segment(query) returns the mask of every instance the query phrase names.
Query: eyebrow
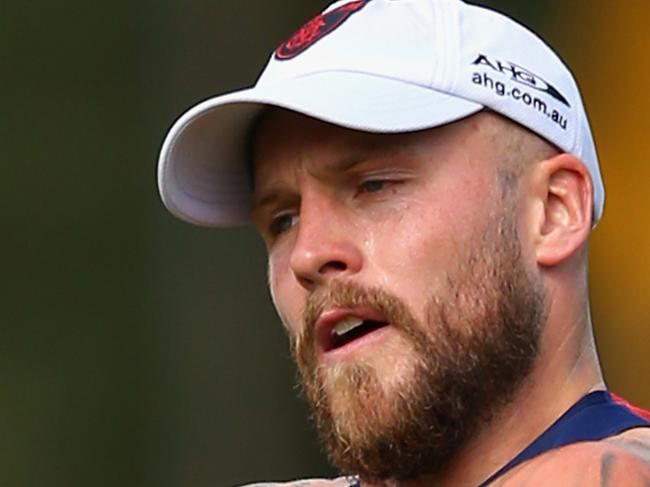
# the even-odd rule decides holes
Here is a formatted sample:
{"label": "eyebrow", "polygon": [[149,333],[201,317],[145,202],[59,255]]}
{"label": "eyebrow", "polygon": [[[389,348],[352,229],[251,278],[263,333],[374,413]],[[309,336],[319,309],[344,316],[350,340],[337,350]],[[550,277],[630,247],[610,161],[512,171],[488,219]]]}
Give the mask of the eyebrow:
{"label": "eyebrow", "polygon": [[[362,155],[357,153],[345,156],[332,162],[327,162],[322,165],[328,172],[336,172],[338,173],[348,171],[358,165],[371,159],[372,155],[368,154]],[[278,198],[278,194],[282,192],[284,186],[280,185],[273,185],[261,191],[262,195],[260,198],[253,197],[251,205],[251,214],[259,213],[262,208],[271,204]]]}
{"label": "eyebrow", "polygon": [[253,216],[261,211],[262,208],[269,205],[275,201],[278,197],[279,189],[270,188],[265,195],[261,198],[253,198],[251,204],[251,209],[250,211]]}

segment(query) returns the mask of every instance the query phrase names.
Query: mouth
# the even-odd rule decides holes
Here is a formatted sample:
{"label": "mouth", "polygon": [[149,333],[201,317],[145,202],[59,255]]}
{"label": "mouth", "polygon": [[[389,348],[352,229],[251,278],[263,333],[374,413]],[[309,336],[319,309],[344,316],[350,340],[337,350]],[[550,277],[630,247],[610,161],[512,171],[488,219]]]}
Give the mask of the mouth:
{"label": "mouth", "polygon": [[382,316],[374,310],[332,310],[322,314],[316,324],[316,337],[321,350],[326,353],[345,348],[351,344],[360,342],[364,339],[389,325],[388,321]]}

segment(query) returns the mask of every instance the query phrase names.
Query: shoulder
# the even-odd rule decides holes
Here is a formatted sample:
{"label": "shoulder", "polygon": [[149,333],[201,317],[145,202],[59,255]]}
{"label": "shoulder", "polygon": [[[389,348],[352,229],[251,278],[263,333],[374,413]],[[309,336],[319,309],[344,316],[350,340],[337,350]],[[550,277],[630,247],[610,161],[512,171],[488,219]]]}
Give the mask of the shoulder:
{"label": "shoulder", "polygon": [[240,487],[349,487],[355,483],[354,479],[349,477],[341,477],[334,479],[303,479],[286,482],[262,482],[244,485]]}
{"label": "shoulder", "polygon": [[614,486],[647,487],[650,483],[650,428],[636,428],[602,441],[578,443],[550,451],[523,464],[506,477],[501,485],[505,487],[516,487],[526,485],[555,485]]}

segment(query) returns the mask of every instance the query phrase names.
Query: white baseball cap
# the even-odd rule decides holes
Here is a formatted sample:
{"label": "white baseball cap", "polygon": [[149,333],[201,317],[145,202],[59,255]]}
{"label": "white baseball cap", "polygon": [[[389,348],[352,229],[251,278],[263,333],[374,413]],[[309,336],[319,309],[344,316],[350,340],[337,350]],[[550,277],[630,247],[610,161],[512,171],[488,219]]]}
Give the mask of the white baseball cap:
{"label": "white baseball cap", "polygon": [[593,216],[594,226],[602,215],[605,196],[596,150],[578,87],[567,66],[537,35],[502,14],[457,0],[344,0],[335,3],[300,29],[293,37],[276,49],[254,87],[208,99],[188,110],[173,124],[164,141],[159,158],[158,182],[162,200],[172,214],[194,224],[212,227],[240,224],[249,220],[251,189],[247,144],[251,124],[266,106],[281,107],[350,129],[381,133],[410,132],[443,125],[488,108],[530,129],[562,150],[581,159],[589,170],[595,190]]}

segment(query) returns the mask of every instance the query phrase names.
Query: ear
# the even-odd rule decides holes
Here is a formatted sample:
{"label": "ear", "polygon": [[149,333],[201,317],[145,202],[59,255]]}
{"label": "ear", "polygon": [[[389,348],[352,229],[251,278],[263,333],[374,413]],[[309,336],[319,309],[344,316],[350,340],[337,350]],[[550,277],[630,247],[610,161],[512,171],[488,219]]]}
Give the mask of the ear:
{"label": "ear", "polygon": [[553,266],[563,262],[581,248],[588,238],[591,228],[593,205],[593,187],[591,177],[584,163],[573,155],[563,153],[537,164],[534,180],[535,188],[534,192],[543,211],[539,212],[535,226],[536,256],[538,264],[542,266]]}

